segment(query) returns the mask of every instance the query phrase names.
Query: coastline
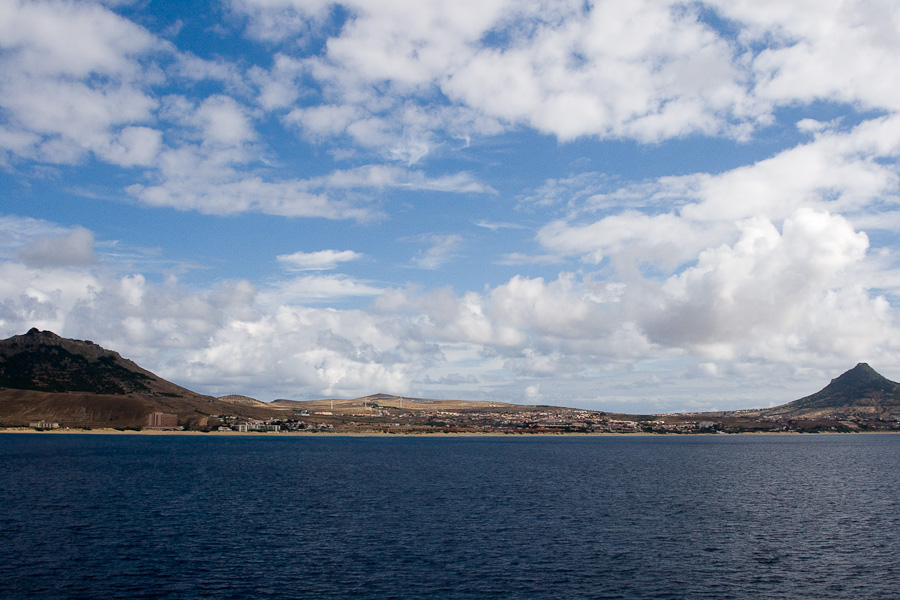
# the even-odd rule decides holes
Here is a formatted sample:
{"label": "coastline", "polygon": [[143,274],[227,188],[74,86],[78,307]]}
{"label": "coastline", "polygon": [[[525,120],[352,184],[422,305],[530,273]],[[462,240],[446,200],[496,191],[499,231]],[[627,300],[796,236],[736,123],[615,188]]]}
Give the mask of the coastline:
{"label": "coastline", "polygon": [[36,430],[32,428],[0,427],[0,434],[36,434],[59,435],[81,434],[96,435],[184,436],[271,438],[302,437],[426,437],[514,437],[518,438],[537,437],[683,437],[708,436],[717,437],[737,436],[831,435],[864,434],[898,434],[898,430],[874,430],[841,432],[833,431],[809,432],[785,431],[755,431],[724,433],[663,433],[641,432],[596,432],[590,433],[568,432],[460,432],[395,432],[373,431],[347,432],[316,432],[302,431],[280,432],[192,431],[126,430],[108,428]]}
{"label": "coastline", "polygon": [[609,433],[605,432],[589,433],[541,433],[507,432],[388,432],[381,431],[333,432],[297,431],[283,432],[190,431],[124,430],[109,428],[40,430],[30,428],[0,427],[0,434],[39,434],[58,435],[79,434],[102,435],[184,436],[235,437],[268,438],[293,437],[511,437],[587,437],[610,436],[652,436],[657,434],[643,432],[625,433]]}

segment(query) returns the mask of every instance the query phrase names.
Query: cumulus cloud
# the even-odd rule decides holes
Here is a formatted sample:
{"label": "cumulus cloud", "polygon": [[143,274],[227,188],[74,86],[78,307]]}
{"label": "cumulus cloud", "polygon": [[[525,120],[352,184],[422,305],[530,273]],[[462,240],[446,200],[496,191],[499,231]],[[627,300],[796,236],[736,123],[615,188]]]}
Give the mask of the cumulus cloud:
{"label": "cumulus cloud", "polygon": [[[623,3],[566,1],[549,6],[538,1],[443,2],[341,2],[345,17],[321,28],[328,19],[327,4],[234,0],[231,9],[245,17],[250,35],[269,40],[307,40],[317,24],[327,40],[326,52],[291,62],[283,54],[263,80],[274,83],[274,92],[263,86],[262,103],[274,106],[298,93],[297,72],[308,72],[321,87],[321,102],[292,109],[289,119],[312,139],[340,138],[383,151],[383,155],[414,163],[453,137],[466,138],[492,134],[523,125],[565,141],[587,136],[625,138],[654,142],[696,134],[743,138],[773,121],[776,107],[820,100],[859,104],[872,109],[897,110],[898,84],[882,74],[893,71],[900,42],[900,12],[892,3],[876,0],[818,3],[814,12],[801,3],[710,1],[692,5],[665,0]],[[728,22],[728,30],[716,29],[711,14]]]}
{"label": "cumulus cloud", "polygon": [[187,354],[188,373],[199,381],[219,378],[233,387],[250,384],[264,377],[275,383],[272,388],[287,397],[306,396],[311,390],[326,396],[340,395],[349,396],[359,395],[360,389],[406,393],[411,377],[421,367],[423,358],[421,351],[411,354],[403,348],[403,344],[380,323],[364,313],[352,311],[319,310],[300,307],[286,307],[252,322],[234,322],[222,328],[210,341],[209,347]]}
{"label": "cumulus cloud", "polygon": [[111,163],[117,165],[125,167],[152,165],[162,146],[162,132],[146,127],[125,127],[110,139],[109,147],[96,149],[97,153]]}
{"label": "cumulus cloud", "polygon": [[[305,397],[356,392],[361,389],[380,389],[403,394],[437,349],[404,339],[405,328],[396,326],[391,318],[378,317],[358,311],[308,307],[270,302],[285,291],[276,287],[259,290],[245,281],[224,282],[207,289],[194,289],[172,280],[157,284],[138,274],[117,277],[93,272],[91,268],[39,268],[9,261],[0,263],[0,329],[6,335],[19,334],[34,326],[68,336],[89,338],[117,350],[162,375],[184,385],[212,393],[241,392],[286,397]],[[260,387],[261,379],[271,382]]]}
{"label": "cumulus cloud", "polygon": [[[179,51],[173,45],[101,4],[50,1],[5,4],[0,10],[0,105],[5,115],[0,127],[0,161],[32,159],[50,163],[77,164],[92,158],[120,167],[145,167],[148,180],[128,186],[129,194],[147,204],[217,214],[253,211],[284,216],[367,220],[377,216],[365,200],[323,191],[368,188],[426,189],[454,193],[495,193],[465,173],[436,176],[378,165],[348,170],[309,180],[272,176],[266,160],[268,151],[258,129],[266,112],[290,109],[299,95],[298,82],[310,72],[298,59],[278,54],[270,70],[204,59]],[[183,81],[208,83],[213,91],[203,96],[187,85],[185,95],[161,94],[156,89]],[[283,4],[282,9],[312,19],[319,11]],[[250,11],[259,18],[265,11]],[[357,122],[360,133],[367,128]]]}
{"label": "cumulus cloud", "polygon": [[[74,337],[88,337],[126,354],[179,383],[212,393],[242,392],[277,397],[357,396],[379,389],[404,394],[451,386],[521,402],[523,385],[540,386],[541,401],[558,401],[562,389],[572,390],[568,400],[590,401],[574,383],[639,361],[672,359],[690,353],[702,359],[707,377],[759,377],[758,368],[739,375],[740,364],[763,360],[795,361],[816,366],[824,355],[838,363],[877,349],[881,355],[897,355],[896,326],[889,302],[870,291],[872,272],[866,270],[868,240],[843,217],[812,209],[800,209],[779,224],[758,217],[740,222],[738,240],[701,251],[696,264],[660,280],[608,281],[586,274],[566,273],[553,280],[520,276],[481,291],[456,295],[450,290],[385,289],[343,276],[302,276],[255,286],[245,281],[223,282],[201,290],[189,287],[172,278],[157,284],[138,274],[114,276],[94,265],[58,265],[9,260],[0,263],[0,329],[9,336],[36,326]],[[372,297],[374,305],[367,309],[315,308],[317,300]]]}
{"label": "cumulus cloud", "polygon": [[525,402],[531,404],[537,404],[541,398],[540,384],[526,386],[524,395],[525,397]]}
{"label": "cumulus cloud", "polygon": [[[587,264],[599,264],[606,258],[621,274],[638,272],[643,265],[651,265],[663,275],[692,262],[705,250],[724,242],[733,243],[741,233],[738,222],[759,217],[778,223],[805,208],[854,216],[889,206],[900,193],[900,176],[893,161],[900,143],[900,121],[894,116],[868,120],[849,130],[826,128],[819,130],[813,140],[781,152],[768,159],[717,174],[696,174],[641,182],[613,189],[602,175],[583,175],[574,181],[588,191],[584,193],[572,192],[569,217],[549,222],[539,230],[536,240],[554,254],[578,257]],[[575,186],[570,182],[562,187],[553,182],[542,187],[542,197],[549,190],[564,190]]]}
{"label": "cumulus cloud", "polygon": [[326,20],[327,10],[332,3],[325,0],[312,0],[300,2],[293,0],[270,0],[262,3],[257,0],[229,0],[228,4],[233,12],[247,18],[247,32],[255,38],[266,41],[278,41],[288,38],[307,37]]}
{"label": "cumulus cloud", "polygon": [[[736,124],[751,122],[761,114],[747,90],[747,72],[737,63],[735,50],[692,12],[666,2],[600,3],[588,8],[581,2],[557,3],[551,12],[545,3],[497,1],[486,3],[451,2],[344,3],[353,15],[329,41],[327,55],[310,60],[310,71],[323,86],[326,102],[293,111],[291,118],[308,136],[349,136],[360,144],[384,149],[414,163],[439,142],[438,131],[452,131],[458,137],[499,132],[510,124],[524,124],[567,141],[584,136],[619,136],[652,141],[694,133],[743,132]],[[281,13],[285,8],[247,1],[238,6],[258,27],[263,23],[261,15]],[[405,100],[411,96],[433,100],[437,91],[450,101],[425,110]]]}
{"label": "cumulus cloud", "polygon": [[[163,374],[210,391],[244,391],[263,382],[281,396],[409,392],[419,386],[452,386],[549,400],[566,390],[588,395],[573,382],[619,371],[621,388],[670,390],[664,377],[638,371],[654,361],[701,362],[681,372],[686,377],[758,379],[766,368],[785,370],[841,366],[866,354],[899,359],[893,298],[900,297],[893,238],[900,227],[900,128],[897,71],[900,8],[883,0],[826,1],[810,6],[776,1],[618,2],[478,0],[302,2],[294,0],[228,0],[229,22],[273,52],[262,60],[194,57],[101,3],[42,0],[0,5],[0,164],[11,170],[98,161],[140,204],[221,215],[245,213],[380,222],[403,193],[482,194],[499,203],[511,189],[484,180],[498,155],[466,154],[473,171],[411,166],[438,157],[458,165],[456,149],[484,143],[486,137],[525,131],[566,143],[585,138],[654,144],[706,135],[751,143],[777,120],[781,137],[770,146],[752,146],[766,157],[734,168],[629,181],[607,173],[556,172],[534,190],[510,194],[538,229],[533,253],[503,247],[485,260],[494,264],[534,267],[541,275],[513,269],[480,290],[398,288],[327,271],[364,257],[347,249],[278,255],[283,271],[263,282],[229,281],[198,288],[97,262],[92,232],[34,220],[0,217],[0,328],[9,335],[37,326],[131,350]],[[409,230],[401,240],[421,246],[410,265],[432,271],[461,258],[468,240],[458,233],[424,234]],[[523,226],[486,211],[471,220],[500,239]],[[282,127],[303,139],[273,143],[272,130]],[[315,164],[305,154],[332,157],[331,165]]]}
{"label": "cumulus cloud", "polygon": [[[745,339],[759,341],[768,336],[792,330],[800,344],[805,331],[821,331],[828,323],[808,323],[810,307],[827,305],[826,298],[843,285],[835,277],[864,258],[869,242],[865,234],[855,232],[843,217],[802,208],[784,222],[780,233],[771,222],[758,218],[740,224],[741,238],[732,246],[725,245],[703,251],[696,265],[668,279],[663,287],[663,306],[657,308],[658,316],[651,318],[647,325],[650,337],[674,346],[702,346],[712,348],[713,353],[725,349],[726,355],[713,358],[729,359],[736,348],[731,344]],[[876,298],[871,300],[874,308],[880,301]]]}
{"label": "cumulus cloud", "polygon": [[[122,165],[122,152],[114,147],[129,147],[135,135],[128,127],[149,121],[158,102],[148,92],[145,78],[149,77],[140,58],[165,50],[166,46],[143,28],[97,4],[50,1],[39,2],[8,2],[0,10],[0,46],[4,53],[0,61],[0,106],[4,110],[9,131],[19,133],[18,137],[6,137],[6,149],[20,156],[55,163],[74,163],[90,152],[109,157]],[[146,159],[146,152],[140,152],[124,161],[132,164]]]}
{"label": "cumulus cloud", "polygon": [[817,4],[814,11],[802,3],[767,1],[760,2],[711,0],[710,4],[725,17],[741,23],[745,44],[774,39],[781,43],[767,45],[753,60],[756,95],[777,103],[825,99],[851,103],[858,102],[868,107],[895,110],[899,107],[895,85],[882,75],[896,65],[896,54],[900,47],[900,10],[895,3],[879,0],[860,0],[848,2],[830,0]]}
{"label": "cumulus cloud", "polygon": [[554,221],[543,227],[538,234],[538,241],[552,251],[568,255],[579,255],[587,262],[596,264],[613,254],[620,260],[627,253],[633,261],[664,262],[674,266],[692,258],[709,243],[709,238],[693,223],[674,214],[649,215],[629,210],[589,224],[574,224],[564,221]]}
{"label": "cumulus cloud", "polygon": [[250,121],[247,111],[232,98],[221,95],[216,95],[203,100],[197,108],[190,115],[190,121],[200,130],[204,144],[212,144],[230,147],[238,147],[256,137],[254,128]]}

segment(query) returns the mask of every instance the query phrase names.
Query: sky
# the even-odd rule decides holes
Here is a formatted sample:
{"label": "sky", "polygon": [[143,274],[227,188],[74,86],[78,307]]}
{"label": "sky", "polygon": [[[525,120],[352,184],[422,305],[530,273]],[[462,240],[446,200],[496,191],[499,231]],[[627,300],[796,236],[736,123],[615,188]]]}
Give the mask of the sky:
{"label": "sky", "polygon": [[417,397],[537,403],[624,412],[724,410],[778,405],[812,393],[861,361],[900,381],[900,162],[900,5],[891,0],[712,0],[703,2],[546,0],[107,0],[1,0],[0,5],[0,337],[22,334],[33,327],[96,342],[185,387],[210,395],[243,394],[262,400],[355,397],[380,392]]}

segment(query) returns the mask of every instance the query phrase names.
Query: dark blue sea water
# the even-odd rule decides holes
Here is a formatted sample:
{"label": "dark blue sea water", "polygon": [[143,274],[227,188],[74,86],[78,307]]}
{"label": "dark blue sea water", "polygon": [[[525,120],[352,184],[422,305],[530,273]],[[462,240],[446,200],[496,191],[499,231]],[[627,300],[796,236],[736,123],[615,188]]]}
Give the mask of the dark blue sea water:
{"label": "dark blue sea water", "polygon": [[900,435],[628,437],[378,438],[239,436],[0,435],[0,598],[273,598],[401,599],[758,598],[874,599],[900,597]]}

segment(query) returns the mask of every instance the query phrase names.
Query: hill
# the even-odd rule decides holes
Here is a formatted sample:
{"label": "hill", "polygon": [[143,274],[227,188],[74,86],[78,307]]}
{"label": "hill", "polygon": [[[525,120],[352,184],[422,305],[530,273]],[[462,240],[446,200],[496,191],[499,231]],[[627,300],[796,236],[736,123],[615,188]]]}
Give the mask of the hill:
{"label": "hill", "polygon": [[327,410],[332,411],[336,414],[357,414],[360,410],[377,408],[386,409],[402,409],[408,412],[441,410],[446,411],[498,410],[502,409],[528,411],[536,410],[538,407],[497,402],[427,399],[380,393],[353,399],[332,399],[299,401],[295,400],[277,399],[268,405],[286,410],[322,411]]}
{"label": "hill", "polygon": [[224,401],[197,393],[166,380],[111,351],[90,341],[63,338],[51,332],[32,329],[26,333],[0,341],[0,422],[4,425],[25,425],[31,421],[41,420],[54,421],[76,427],[139,427],[147,423],[147,415],[153,412],[175,413],[185,425],[198,424],[212,414],[270,415],[271,408]]}
{"label": "hill", "polygon": [[89,341],[63,338],[51,332],[32,329],[27,333],[0,341],[0,387],[43,392],[79,392],[109,395],[125,395],[135,393],[178,397],[196,394],[165,380],[121,357],[117,352],[109,351]]}
{"label": "hill", "polygon": [[825,388],[814,394],[780,406],[759,412],[764,416],[786,418],[842,418],[855,417],[869,419],[892,419],[900,417],[900,384],[886,379],[865,363],[860,364],[832,380]]}
{"label": "hill", "polygon": [[231,404],[243,406],[258,407],[258,408],[262,407],[271,406],[259,400],[246,396],[234,394],[218,397],[218,401],[226,402]]}
{"label": "hill", "polygon": [[114,352],[89,341],[64,338],[49,331],[32,330],[0,341],[0,425],[21,426],[34,421],[55,421],[69,427],[91,427],[136,428],[145,425],[150,412],[176,413],[181,424],[194,428],[212,424],[211,415],[227,415],[257,419],[295,419],[302,413],[317,413],[319,422],[338,425],[346,415],[365,422],[377,423],[396,418],[401,408],[405,413],[442,410],[475,411],[521,410],[526,412],[538,410],[534,407],[492,402],[433,400],[378,394],[355,399],[338,399],[303,401],[283,400],[267,403],[242,395],[229,395],[218,398],[202,395],[168,381]]}
{"label": "hill", "polygon": [[216,414],[239,418],[274,420],[287,428],[344,431],[405,431],[409,432],[452,431],[556,432],[639,431],[690,433],[700,431],[830,431],[900,429],[900,385],[883,377],[863,362],[835,379],[817,393],[774,408],[713,413],[658,415],[626,415],[559,407],[523,405],[495,402],[426,399],[380,393],[358,398],[297,401],[281,399],[268,403],[241,394],[216,397],[201,395],[162,378],[116,353],[86,340],[65,339],[49,331],[34,330],[0,341],[0,426],[22,426],[38,420],[58,422],[67,427],[90,427],[137,428],[146,424],[150,412],[176,413],[179,423],[189,428],[217,428]]}

